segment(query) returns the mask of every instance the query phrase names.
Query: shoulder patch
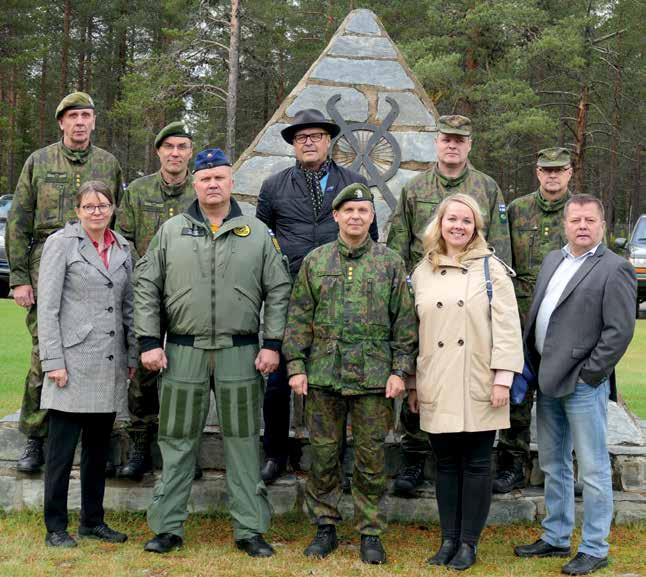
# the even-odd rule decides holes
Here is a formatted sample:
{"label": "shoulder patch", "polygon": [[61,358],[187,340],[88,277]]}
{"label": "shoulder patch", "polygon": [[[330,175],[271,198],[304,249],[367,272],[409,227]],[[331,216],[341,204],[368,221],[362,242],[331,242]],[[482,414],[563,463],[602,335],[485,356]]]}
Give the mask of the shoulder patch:
{"label": "shoulder patch", "polygon": [[272,243],[274,247],[278,253],[282,253],[282,251],[278,241],[274,233],[271,229],[267,229],[268,233],[271,238]]}
{"label": "shoulder patch", "polygon": [[500,222],[503,223],[507,222],[507,220],[506,205],[503,203],[499,203],[498,207],[499,217]]}
{"label": "shoulder patch", "polygon": [[237,227],[233,229],[233,233],[237,236],[241,237],[245,237],[249,236],[251,232],[251,228],[247,225],[242,225],[244,226]]}

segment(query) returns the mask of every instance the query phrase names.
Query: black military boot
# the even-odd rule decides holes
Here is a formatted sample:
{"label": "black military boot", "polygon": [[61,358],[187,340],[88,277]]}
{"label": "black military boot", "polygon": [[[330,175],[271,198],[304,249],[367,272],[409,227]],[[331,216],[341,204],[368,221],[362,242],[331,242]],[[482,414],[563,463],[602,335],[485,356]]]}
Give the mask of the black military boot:
{"label": "black military boot", "polygon": [[368,564],[382,564],[386,563],[386,554],[379,536],[362,534],[361,536],[360,555],[361,561]]}
{"label": "black military boot", "polygon": [[150,446],[148,433],[144,431],[134,431],[130,433],[130,447],[128,461],[119,471],[119,477],[126,478],[136,481],[141,481],[145,473],[151,470],[152,458],[150,452]]}
{"label": "black military boot", "polygon": [[16,467],[19,472],[34,474],[39,472],[44,463],[44,454],[43,450],[44,442],[44,438],[36,437],[29,437],[28,439],[22,456],[17,463]]}
{"label": "black military boot", "polygon": [[526,484],[524,472],[522,463],[514,462],[510,468],[501,469],[497,474],[497,475],[493,482],[493,492],[499,494],[508,493],[514,489],[524,488]]}
{"label": "black military boot", "polygon": [[417,488],[422,484],[424,477],[424,465],[423,461],[417,463],[409,464],[404,467],[397,476],[394,483],[394,492],[403,496],[413,496]]}
{"label": "black military boot", "polygon": [[323,558],[327,556],[338,547],[338,544],[335,525],[329,524],[317,526],[317,532],[312,541],[304,551],[304,555],[310,557]]}

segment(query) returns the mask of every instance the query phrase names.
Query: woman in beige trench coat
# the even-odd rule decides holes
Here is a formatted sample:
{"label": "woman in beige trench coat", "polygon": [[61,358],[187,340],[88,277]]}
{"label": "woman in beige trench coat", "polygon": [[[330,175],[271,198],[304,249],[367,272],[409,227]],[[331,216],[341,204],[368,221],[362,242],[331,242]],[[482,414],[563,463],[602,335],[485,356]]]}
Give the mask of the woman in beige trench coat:
{"label": "woman in beige trench coat", "polygon": [[[488,515],[491,499],[491,468],[492,450],[496,429],[509,428],[509,391],[514,373],[523,371],[523,355],[519,318],[509,269],[491,253],[483,237],[483,221],[476,201],[467,195],[457,194],[444,199],[425,233],[425,256],[412,275],[420,335],[416,377],[410,386],[409,403],[413,411],[420,411],[420,428],[430,433],[430,441],[437,460],[437,498],[443,542],[437,554],[427,561],[432,565],[445,565],[462,571],[475,563],[477,544]],[[486,288],[485,261],[492,281],[492,297],[490,303]]]}

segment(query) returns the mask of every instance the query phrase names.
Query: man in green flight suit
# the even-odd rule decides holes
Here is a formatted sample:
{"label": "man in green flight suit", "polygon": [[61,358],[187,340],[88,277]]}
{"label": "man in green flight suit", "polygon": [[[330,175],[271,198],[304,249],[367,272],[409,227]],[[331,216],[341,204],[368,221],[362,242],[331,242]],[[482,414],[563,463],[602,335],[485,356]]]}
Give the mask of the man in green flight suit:
{"label": "man in green flight suit", "polygon": [[[542,150],[538,153],[536,173],[540,185],[538,190],[516,199],[509,204],[508,211],[512,250],[512,267],[516,273],[514,283],[522,327],[529,309],[537,277],[544,257],[553,250],[559,249],[567,244],[562,225],[564,205],[570,196],[568,186],[572,173],[570,155],[567,149],[557,147]],[[506,493],[525,486],[526,478],[524,468],[530,462],[530,425],[534,391],[528,391],[524,401],[518,405],[510,405],[510,429],[500,430],[497,448],[498,471],[493,483],[493,492]]]}
{"label": "man in green flight suit", "polygon": [[99,180],[108,185],[118,205],[122,193],[123,181],[121,168],[115,156],[90,143],[96,120],[95,106],[91,97],[83,92],[73,92],[62,99],[55,111],[55,117],[62,132],[62,140],[32,153],[26,161],[18,181],[12,206],[7,222],[6,249],[10,267],[10,283],[15,301],[18,305],[27,309],[26,324],[32,338],[31,364],[26,379],[19,424],[20,429],[28,438],[24,452],[17,464],[17,470],[26,473],[37,473],[44,463],[43,446],[47,433],[47,411],[39,408],[43,379],[39,354],[37,322],[37,288],[40,257],[47,237],[70,221],[77,218],[74,210],[76,193],[83,183],[90,180]]}
{"label": "man in green flight suit", "polygon": [[316,536],[304,552],[306,556],[325,557],[337,547],[336,525],[341,519],[338,506],[342,490],[340,459],[346,415],[351,417],[355,456],[352,490],[357,527],[361,535],[360,558],[365,563],[380,564],[387,560],[380,538],[387,524],[379,505],[385,491],[384,441],[392,421],[392,399],[404,392],[406,376],[414,373],[418,336],[413,300],[403,261],[395,252],[373,241],[368,234],[374,215],[373,197],[368,187],[361,183],[354,183],[344,188],[333,201],[333,215],[340,228],[337,240],[315,249],[306,256],[301,267],[291,296],[283,351],[286,359],[290,386],[296,394],[307,395],[306,420],[309,433],[312,463],[306,486],[305,503],[317,527]]}
{"label": "man in green flight suit", "polygon": [[[270,557],[274,552],[261,536],[269,528],[270,510],[265,487],[260,478],[259,439],[262,384],[260,373],[267,374],[277,369],[291,284],[286,262],[271,231],[257,218],[244,215],[231,195],[233,184],[230,162],[219,148],[211,148],[198,153],[195,160],[193,183],[197,198],[185,212],[170,219],[161,226],[135,268],[135,330],[141,349],[141,363],[150,371],[164,370],[161,377],[158,442],[163,460],[163,471],[148,512],[148,522],[155,535],[144,547],[146,551],[164,553],[181,546],[199,441],[207,417],[211,388],[215,390],[219,422],[224,444],[227,489],[236,546],[254,557]],[[263,303],[264,307],[263,347],[259,351],[258,334]],[[167,330],[165,350],[162,346],[164,326]]]}
{"label": "man in green flight suit", "polygon": [[[192,155],[192,136],[184,122],[175,121],[162,128],[155,138],[154,145],[160,160],[160,170],[152,174],[136,179],[127,187],[117,215],[116,230],[131,242],[133,263],[144,255],[153,236],[166,220],[185,211],[194,200],[192,180],[188,165]],[[119,477],[141,480],[144,474],[152,468],[150,445],[156,427],[159,408],[157,382],[159,373],[149,371],[140,363],[134,378],[129,385],[128,392],[130,450],[127,464],[119,470]]]}
{"label": "man in green flight suit", "polygon": [[[506,263],[511,263],[510,239],[505,204],[501,190],[491,177],[477,170],[470,164],[468,157],[472,144],[472,128],[470,119],[460,115],[440,116],[437,125],[438,134],[436,140],[437,162],[427,171],[413,178],[403,187],[399,201],[393,217],[386,245],[399,253],[404,259],[408,272],[412,271],[423,256],[423,234],[440,202],[450,194],[463,193],[473,197],[481,208],[485,226],[484,230],[487,241],[495,250],[496,255]],[[419,415],[409,411],[408,403],[404,402],[401,409],[400,420],[402,431],[401,447],[404,467],[395,480],[394,488],[398,493],[411,495],[423,480],[424,462],[430,448],[427,434],[419,429]]]}

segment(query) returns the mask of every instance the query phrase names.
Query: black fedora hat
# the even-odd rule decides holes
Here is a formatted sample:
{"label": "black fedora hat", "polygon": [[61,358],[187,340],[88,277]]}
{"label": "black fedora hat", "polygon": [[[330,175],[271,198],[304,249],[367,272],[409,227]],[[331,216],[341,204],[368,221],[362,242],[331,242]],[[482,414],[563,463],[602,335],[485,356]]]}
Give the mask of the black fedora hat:
{"label": "black fedora hat", "polygon": [[315,109],[305,109],[296,113],[293,123],[281,131],[282,138],[289,144],[293,144],[293,139],[296,132],[304,128],[319,127],[329,133],[331,138],[336,137],[340,131],[340,127],[336,124],[327,120],[321,112]]}

